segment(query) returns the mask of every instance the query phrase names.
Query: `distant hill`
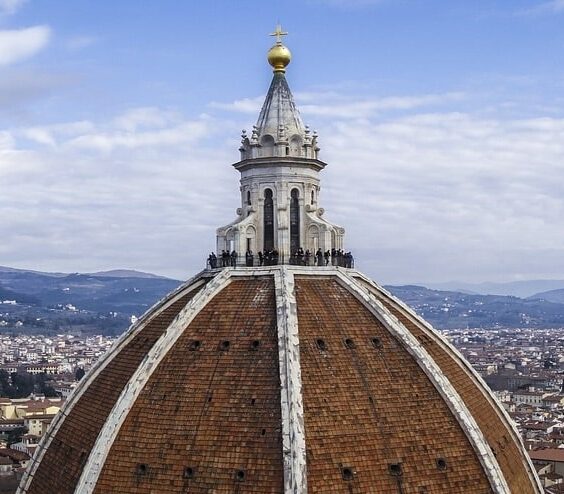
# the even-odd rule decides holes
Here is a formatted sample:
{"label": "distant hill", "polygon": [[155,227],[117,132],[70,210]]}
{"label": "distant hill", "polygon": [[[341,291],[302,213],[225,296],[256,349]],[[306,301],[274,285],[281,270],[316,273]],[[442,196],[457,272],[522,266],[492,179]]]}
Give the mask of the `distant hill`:
{"label": "distant hill", "polygon": [[[86,275],[104,277],[127,278],[157,278],[166,279],[166,277],[161,276],[150,273],[143,272],[135,270],[121,269],[112,270],[89,273],[83,273]],[[69,276],[69,273],[49,272],[43,272],[35,270],[30,270],[18,268],[13,268],[4,266],[0,266],[0,273],[28,273],[51,277],[64,277]]]}
{"label": "distant hill", "polygon": [[120,270],[90,274],[43,273],[36,271],[6,268],[0,269],[0,302],[7,301],[0,305],[0,331],[11,331],[49,332],[72,331],[107,333],[120,333],[129,325],[131,316],[140,316],[157,301],[179,285],[180,281],[136,271]]}
{"label": "distant hill", "polygon": [[0,285],[0,301],[12,301],[18,303],[25,304],[38,305],[40,300],[33,296],[20,293],[4,288]]}
{"label": "distant hill", "polygon": [[468,283],[455,281],[442,283],[425,283],[424,285],[432,289],[450,291],[488,295],[502,295],[526,298],[539,293],[559,289],[564,289],[564,280],[525,280],[520,281],[501,283],[486,282],[480,283]]}
{"label": "distant hill", "polygon": [[486,328],[505,327],[509,328],[526,327],[544,328],[557,327],[564,327],[564,303],[556,303],[552,301],[537,299],[524,299],[512,296],[471,294],[453,291],[432,290],[425,287],[413,285],[405,286],[385,286],[389,291],[406,303],[437,328]]}
{"label": "distant hill", "polygon": [[13,268],[4,266],[0,266],[0,273],[27,273],[38,274],[43,276],[58,277],[63,276],[67,276],[67,273],[48,272],[44,272],[17,268]]}
{"label": "distant hill", "polygon": [[538,300],[544,300],[555,303],[564,303],[564,289],[555,289],[557,290],[552,290],[535,294],[527,298],[533,300],[537,299]]}
{"label": "distant hill", "polygon": [[[181,281],[130,270],[116,270],[89,274],[73,273],[44,273],[37,271],[0,267],[0,332],[53,334],[63,332],[109,334],[120,334],[128,327],[132,316],[140,316],[157,301],[178,286]],[[450,290],[438,290],[415,285],[387,286],[388,290],[401,299],[437,328],[459,328],[472,327],[489,328],[504,327],[508,328],[527,327],[541,328],[564,327],[564,290],[543,291],[528,298],[502,295],[487,295]]]}
{"label": "distant hill", "polygon": [[150,273],[142,272],[134,270],[119,269],[117,270],[103,271],[99,272],[87,273],[92,276],[102,277],[123,278],[140,278],[163,279],[168,279],[165,277],[161,276]]}

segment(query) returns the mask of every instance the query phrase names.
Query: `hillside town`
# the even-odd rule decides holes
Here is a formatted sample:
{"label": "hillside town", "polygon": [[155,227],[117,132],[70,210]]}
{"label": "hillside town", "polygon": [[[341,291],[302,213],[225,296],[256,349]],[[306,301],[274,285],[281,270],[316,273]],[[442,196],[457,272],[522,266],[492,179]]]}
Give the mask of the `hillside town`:
{"label": "hillside town", "polygon": [[482,330],[478,329],[448,330],[442,332],[459,350],[488,384],[516,425],[547,494],[564,493],[564,381],[564,328],[546,329],[547,330],[514,329]]}
{"label": "hillside town", "polygon": [[72,335],[59,335],[52,337],[20,335],[16,336],[0,335],[0,493],[10,493],[14,492],[29,461],[36,449],[41,438],[67,398],[77,385],[78,381],[111,346],[116,339],[104,336],[84,337],[76,337]]}
{"label": "hillside town", "polygon": [[[528,329],[475,329],[446,330],[441,332],[464,356],[490,387],[516,425],[535,466],[547,493],[551,494],[564,492],[564,329],[532,330]],[[84,337],[69,335],[59,335],[52,337],[20,335],[16,336],[0,335],[0,492],[13,492],[39,442],[66,399],[77,385],[78,381],[111,346],[116,338],[101,336]]]}

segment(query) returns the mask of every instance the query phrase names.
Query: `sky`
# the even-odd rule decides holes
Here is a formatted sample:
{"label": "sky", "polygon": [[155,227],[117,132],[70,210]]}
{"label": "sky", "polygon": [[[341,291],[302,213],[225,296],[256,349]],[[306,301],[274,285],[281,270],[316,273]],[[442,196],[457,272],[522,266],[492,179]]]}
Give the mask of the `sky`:
{"label": "sky", "polygon": [[320,135],[321,159],[329,164],[322,174],[321,203],[329,220],[346,227],[346,246],[355,256],[357,268],[382,283],[498,282],[534,279],[564,279],[564,0],[304,0],[270,1],[93,0],[0,0],[0,265],[53,272],[84,272],[128,268],[184,279],[203,269],[208,253],[215,248],[215,229],[234,220],[239,198],[239,175],[230,165],[239,159],[240,132],[254,125],[273,73],[265,60],[277,21],[289,33],[284,42],[294,54],[286,75],[304,121]]}

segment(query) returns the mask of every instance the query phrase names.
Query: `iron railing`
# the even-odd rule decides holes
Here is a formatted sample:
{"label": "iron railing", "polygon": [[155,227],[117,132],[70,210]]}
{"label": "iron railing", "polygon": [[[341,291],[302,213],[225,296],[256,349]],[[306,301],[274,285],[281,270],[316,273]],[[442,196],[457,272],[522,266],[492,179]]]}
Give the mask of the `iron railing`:
{"label": "iron railing", "polygon": [[333,256],[299,255],[293,255],[288,258],[280,254],[271,254],[260,257],[256,254],[237,255],[217,256],[214,258],[211,254],[206,261],[206,269],[219,269],[229,267],[256,267],[282,265],[286,265],[309,266],[313,267],[322,266],[338,266],[346,268],[354,268],[354,257],[349,253]]}

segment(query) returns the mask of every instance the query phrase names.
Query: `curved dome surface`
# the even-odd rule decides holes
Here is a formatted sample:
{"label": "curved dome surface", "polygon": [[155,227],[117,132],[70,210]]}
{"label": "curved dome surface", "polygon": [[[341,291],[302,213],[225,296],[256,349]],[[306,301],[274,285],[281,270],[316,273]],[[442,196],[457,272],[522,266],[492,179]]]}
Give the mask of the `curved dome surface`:
{"label": "curved dome surface", "polygon": [[159,303],[140,319],[86,376],[49,429],[20,487],[19,493],[270,493],[511,493],[529,494],[542,492],[518,434],[479,376],[448,342],[406,306],[358,271],[336,267],[271,266],[258,268],[227,268],[202,272]]}

